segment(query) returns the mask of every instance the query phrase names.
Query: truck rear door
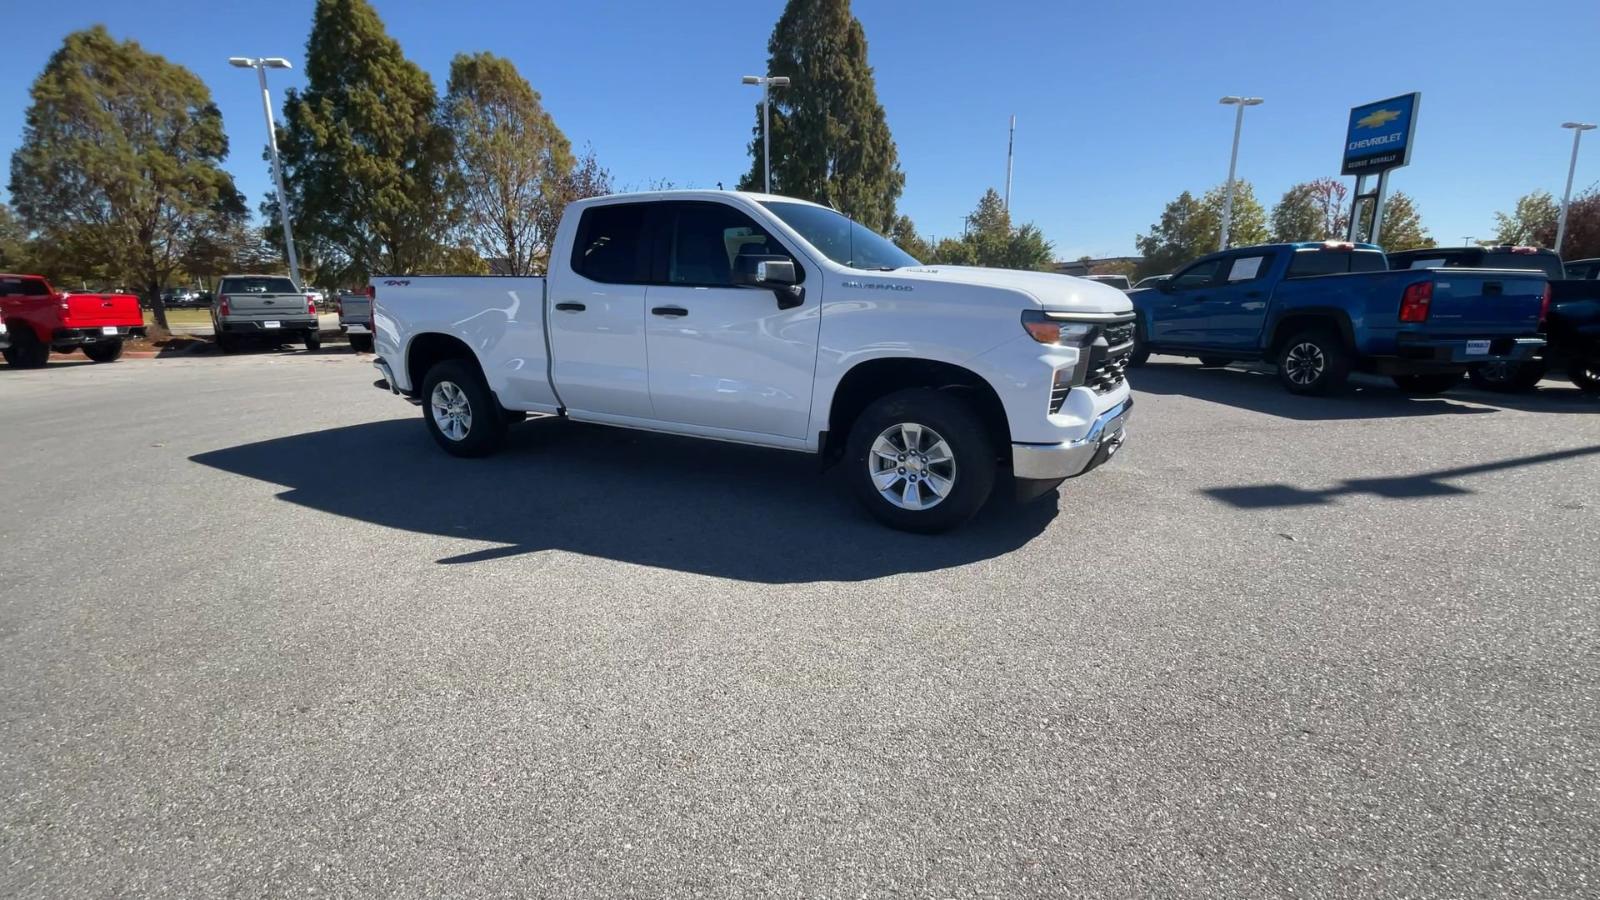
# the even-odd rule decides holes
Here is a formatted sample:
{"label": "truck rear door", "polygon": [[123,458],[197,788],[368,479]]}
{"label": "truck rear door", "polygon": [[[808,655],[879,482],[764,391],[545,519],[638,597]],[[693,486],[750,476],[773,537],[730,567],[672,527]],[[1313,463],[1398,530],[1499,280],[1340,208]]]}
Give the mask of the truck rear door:
{"label": "truck rear door", "polygon": [[91,329],[115,326],[126,328],[143,324],[142,314],[136,297],[126,294],[69,294],[64,297],[66,308],[63,315],[62,327],[76,329]]}
{"label": "truck rear door", "polygon": [[1537,331],[1547,283],[1542,273],[1530,271],[1475,269],[1429,269],[1428,274],[1433,280],[1432,294],[1424,327],[1430,335],[1455,337],[1532,335]]}
{"label": "truck rear door", "polygon": [[289,278],[277,276],[252,276],[224,278],[218,293],[228,299],[229,320],[250,319],[273,320],[292,318],[305,319],[308,315],[308,302],[306,294],[297,289]]}

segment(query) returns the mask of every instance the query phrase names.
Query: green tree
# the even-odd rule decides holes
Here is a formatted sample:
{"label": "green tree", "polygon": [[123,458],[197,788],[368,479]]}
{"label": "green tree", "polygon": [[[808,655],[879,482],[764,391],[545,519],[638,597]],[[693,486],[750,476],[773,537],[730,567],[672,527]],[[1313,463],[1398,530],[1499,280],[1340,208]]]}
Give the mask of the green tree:
{"label": "green tree", "polygon": [[[212,287],[223,275],[241,272],[270,272],[284,265],[281,248],[266,238],[266,231],[276,232],[276,225],[258,226],[236,217],[209,231],[189,248],[182,261],[182,271],[192,279]],[[302,260],[302,274],[315,272],[314,261]],[[308,283],[315,283],[315,278],[307,278]]]}
{"label": "green tree", "polygon": [[[1229,233],[1229,247],[1238,247],[1266,243],[1270,239],[1265,208],[1255,199],[1251,183],[1236,179]],[[1226,196],[1226,182],[1208,191],[1201,201],[1209,221],[1215,222],[1215,238],[1211,249],[1215,249],[1221,238],[1220,224]]]}
{"label": "green tree", "polygon": [[195,242],[220,222],[244,215],[243,199],[220,164],[229,152],[222,119],[205,84],[190,71],[144,50],[134,41],[118,41],[99,25],[68,35],[32,86],[21,145],[12,157],[9,188],[22,221],[50,251],[56,272],[97,273],[137,285],[150,297],[158,326],[167,325],[161,290]]}
{"label": "green tree", "polygon": [[986,191],[975,210],[967,219],[967,230],[961,239],[946,238],[934,248],[931,261],[955,265],[967,265],[1026,270],[1050,270],[1053,266],[1052,246],[1032,223],[1014,227],[1000,194],[991,188]]}
{"label": "green tree", "polygon": [[[448,182],[452,152],[451,136],[436,113],[437,99],[431,78],[405,56],[366,0],[318,0],[306,49],[306,89],[287,92],[279,142],[297,237],[344,282],[359,282],[376,273],[409,274],[441,268],[445,245],[439,238],[451,232],[453,211]],[[276,215],[275,197],[262,210],[270,217]]]}
{"label": "green tree", "polygon": [[488,53],[458,54],[452,62],[443,111],[445,124],[454,138],[454,174],[464,237],[483,255],[504,260],[503,274],[528,275],[541,268],[552,235],[541,231],[539,211],[564,195],[563,187],[575,164],[569,142],[542,106],[540,96],[508,60]]}
{"label": "green tree", "polygon": [[918,234],[915,224],[908,216],[900,215],[896,219],[887,236],[901,249],[919,261],[932,261],[934,253],[933,248],[927,240]]}
{"label": "green tree", "polygon": [[1164,208],[1158,222],[1152,225],[1149,233],[1136,235],[1136,244],[1143,259],[1136,273],[1140,278],[1160,274],[1170,274],[1193,259],[1215,250],[1220,234],[1220,224],[1190,192],[1184,191]]}
{"label": "green tree", "polygon": [[0,271],[9,272],[26,272],[34,267],[32,250],[27,229],[7,205],[0,202]]}
{"label": "green tree", "polygon": [[[884,111],[878,101],[863,28],[851,12],[849,0],[789,0],[770,37],[767,75],[790,77],[790,86],[772,90],[771,119],[772,184],[774,192],[828,205],[884,234],[894,229],[897,202],[905,184]],[[761,190],[763,183],[761,112],[759,102],[750,146],[751,168],[738,184],[741,190]]]}
{"label": "green tree", "polygon": [[1347,230],[1349,216],[1344,207],[1348,192],[1343,182],[1330,176],[1292,186],[1272,210],[1272,241],[1284,242],[1344,239]]}
{"label": "green tree", "polygon": [[1519,198],[1512,213],[1497,212],[1495,216],[1497,229],[1496,240],[1502,244],[1553,247],[1559,216],[1559,204],[1551,194],[1545,191],[1537,191]]}
{"label": "green tree", "polygon": [[1429,235],[1422,222],[1413,200],[1403,192],[1396,191],[1384,200],[1385,214],[1381,233],[1382,245],[1389,252],[1411,249],[1433,247],[1437,244]]}

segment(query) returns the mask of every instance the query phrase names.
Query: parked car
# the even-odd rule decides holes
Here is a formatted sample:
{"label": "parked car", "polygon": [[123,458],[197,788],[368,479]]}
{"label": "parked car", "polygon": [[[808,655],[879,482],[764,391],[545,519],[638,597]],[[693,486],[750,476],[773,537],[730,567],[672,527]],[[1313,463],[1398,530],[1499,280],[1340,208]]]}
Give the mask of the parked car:
{"label": "parked car", "polygon": [[197,305],[199,298],[199,293],[193,289],[185,288],[174,288],[162,291],[163,304],[169,308],[191,308]]}
{"label": "parked car", "polygon": [[380,277],[373,280],[376,364],[387,386],[421,404],[426,427],[444,450],[459,457],[486,454],[500,445],[508,422],[531,411],[589,422],[812,453],[843,464],[852,489],[871,514],[891,527],[928,532],[951,528],[973,515],[989,497],[1001,467],[1008,464],[1021,496],[1035,495],[1104,463],[1122,446],[1132,401],[1123,373],[1132,344],[1132,309],[1126,295],[1104,285],[1057,274],[920,264],[886,239],[825,206],[770,195],[715,191],[679,191],[591,198],[569,205],[556,234],[547,277]]}
{"label": "parked car", "polygon": [[1484,389],[1510,392],[1531,390],[1552,370],[1564,372],[1585,393],[1600,394],[1600,282],[1593,279],[1589,260],[1566,265],[1554,251],[1538,247],[1501,245],[1489,247],[1432,248],[1390,254],[1391,268],[1410,269],[1429,267],[1523,269],[1539,271],[1549,279],[1551,300],[1544,328],[1548,346],[1539,358],[1523,363],[1496,361],[1474,366],[1469,373],[1474,385]]}
{"label": "parked car", "polygon": [[339,318],[340,329],[346,334],[354,351],[361,352],[371,352],[373,348],[373,337],[371,329],[372,303],[368,293],[352,292],[346,292],[335,295],[335,305]]}
{"label": "parked car", "polygon": [[1109,285],[1123,291],[1131,290],[1131,285],[1127,276],[1121,275],[1087,275],[1086,279]]}
{"label": "parked car", "polygon": [[317,316],[313,300],[287,277],[268,275],[228,275],[221,280],[215,300],[211,306],[211,318],[218,346],[225,353],[235,352],[245,340],[269,340],[275,343],[303,342],[309,351],[320,348]]}
{"label": "parked car", "polygon": [[1171,278],[1171,274],[1160,274],[1146,277],[1140,280],[1134,285],[1134,289],[1141,289],[1155,286]]}
{"label": "parked car", "polygon": [[94,362],[111,362],[121,357],[125,338],[145,336],[146,330],[138,297],[124,293],[81,293],[57,292],[43,276],[0,274],[0,317],[6,324],[11,344],[2,351],[8,364],[20,368],[42,367],[47,363],[50,351],[67,352],[80,349]]}
{"label": "parked car", "polygon": [[1136,363],[1153,352],[1197,356],[1204,365],[1219,366],[1238,360],[1262,359],[1276,364],[1283,387],[1296,394],[1321,394],[1338,388],[1352,370],[1388,375],[1402,391],[1437,394],[1458,384],[1471,364],[1486,361],[1524,362],[1533,359],[1546,343],[1538,332],[1550,295],[1544,273],[1518,270],[1391,271],[1382,250],[1369,244],[1303,242],[1236,248],[1202,257],[1155,287],[1131,293],[1138,319]]}

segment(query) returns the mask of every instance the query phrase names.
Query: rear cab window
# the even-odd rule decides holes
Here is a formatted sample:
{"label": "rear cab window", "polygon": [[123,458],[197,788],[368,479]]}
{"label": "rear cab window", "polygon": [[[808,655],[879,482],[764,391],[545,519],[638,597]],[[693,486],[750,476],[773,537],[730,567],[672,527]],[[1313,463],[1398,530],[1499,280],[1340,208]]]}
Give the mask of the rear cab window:
{"label": "rear cab window", "polygon": [[646,204],[621,203],[593,206],[583,211],[572,252],[571,265],[573,271],[592,281],[616,284],[646,284],[650,281],[648,243],[645,238]]}
{"label": "rear cab window", "polygon": [[1286,278],[1299,278],[1338,274],[1382,271],[1387,268],[1383,254],[1373,250],[1356,249],[1348,250],[1342,249],[1302,248],[1293,252]]}
{"label": "rear cab window", "polygon": [[1565,276],[1560,260],[1552,253],[1545,252],[1525,253],[1503,250],[1492,250],[1484,253],[1481,261],[1476,266],[1484,268],[1535,270],[1543,272],[1549,280],[1562,280]]}
{"label": "rear cab window", "polygon": [[260,276],[258,277],[237,277],[223,279],[218,292],[225,294],[291,294],[299,292],[291,280],[285,277]]}
{"label": "rear cab window", "polygon": [[0,296],[22,296],[27,297],[50,296],[50,291],[46,282],[40,278],[20,277],[0,278]]}

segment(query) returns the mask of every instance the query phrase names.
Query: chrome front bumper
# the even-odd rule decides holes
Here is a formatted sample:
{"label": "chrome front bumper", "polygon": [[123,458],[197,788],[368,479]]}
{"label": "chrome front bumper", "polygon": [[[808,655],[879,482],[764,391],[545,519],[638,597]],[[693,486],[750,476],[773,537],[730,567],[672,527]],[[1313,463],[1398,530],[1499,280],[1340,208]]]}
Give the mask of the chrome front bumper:
{"label": "chrome front bumper", "polygon": [[1013,443],[1012,448],[1014,478],[1021,480],[1056,481],[1081,475],[1110,459],[1125,441],[1125,429],[1133,404],[1132,396],[1098,416],[1083,439],[1056,444],[1035,444]]}

